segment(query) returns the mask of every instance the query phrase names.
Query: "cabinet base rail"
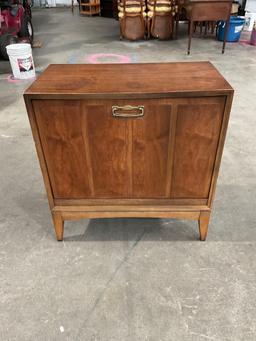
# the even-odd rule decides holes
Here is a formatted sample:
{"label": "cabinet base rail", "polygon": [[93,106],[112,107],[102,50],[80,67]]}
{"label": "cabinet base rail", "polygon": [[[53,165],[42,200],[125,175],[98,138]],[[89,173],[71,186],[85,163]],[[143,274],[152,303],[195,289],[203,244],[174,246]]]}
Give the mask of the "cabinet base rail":
{"label": "cabinet base rail", "polygon": [[170,210],[146,210],[142,211],[136,210],[129,210],[129,208],[125,208],[127,209],[122,211],[120,209],[112,210],[95,210],[91,207],[83,210],[78,207],[71,207],[69,211],[65,209],[64,211],[62,207],[54,207],[52,210],[53,223],[55,228],[56,238],[59,242],[63,240],[64,230],[64,224],[65,220],[72,220],[100,218],[168,218],[190,220],[197,220],[199,228],[199,238],[202,242],[206,240],[211,211],[208,207],[202,210],[197,210],[193,209],[183,210],[182,209],[176,210],[168,209]]}

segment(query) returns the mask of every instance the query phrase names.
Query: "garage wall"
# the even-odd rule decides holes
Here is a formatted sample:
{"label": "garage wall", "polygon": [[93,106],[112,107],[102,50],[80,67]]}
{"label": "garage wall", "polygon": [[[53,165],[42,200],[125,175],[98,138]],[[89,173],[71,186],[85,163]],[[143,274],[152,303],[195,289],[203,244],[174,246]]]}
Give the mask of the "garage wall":
{"label": "garage wall", "polygon": [[[37,7],[49,7],[64,6],[71,6],[71,0],[34,0],[34,6]],[[74,0],[74,4],[77,5],[77,0]]]}

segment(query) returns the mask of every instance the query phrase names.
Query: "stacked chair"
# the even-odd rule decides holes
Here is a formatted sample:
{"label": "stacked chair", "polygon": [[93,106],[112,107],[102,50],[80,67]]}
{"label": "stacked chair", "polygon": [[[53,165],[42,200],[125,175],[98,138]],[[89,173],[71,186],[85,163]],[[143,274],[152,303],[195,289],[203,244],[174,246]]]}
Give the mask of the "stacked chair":
{"label": "stacked chair", "polygon": [[120,26],[120,39],[125,38],[131,40],[143,39],[153,37],[160,39],[168,39],[172,37],[174,27],[174,23],[178,9],[178,6],[175,4],[175,0],[147,0],[147,4],[144,0],[119,0],[118,6]]}
{"label": "stacked chair", "polygon": [[147,9],[148,7],[147,20],[147,28],[148,38],[151,36],[161,39],[168,39],[172,37],[174,26],[174,20],[178,9],[175,3],[175,0],[148,0]]}
{"label": "stacked chair", "polygon": [[[79,6],[80,14],[85,15],[87,15],[92,16],[96,14],[96,15],[100,15],[101,6],[100,5],[100,0],[80,0],[79,2]],[[73,12],[73,7],[72,10]],[[72,3],[73,5],[73,2]]]}
{"label": "stacked chair", "polygon": [[131,40],[137,40],[142,39],[146,37],[146,24],[147,20],[146,15],[146,5],[145,0],[121,0],[118,4],[118,14],[120,25],[120,39],[125,38]]}

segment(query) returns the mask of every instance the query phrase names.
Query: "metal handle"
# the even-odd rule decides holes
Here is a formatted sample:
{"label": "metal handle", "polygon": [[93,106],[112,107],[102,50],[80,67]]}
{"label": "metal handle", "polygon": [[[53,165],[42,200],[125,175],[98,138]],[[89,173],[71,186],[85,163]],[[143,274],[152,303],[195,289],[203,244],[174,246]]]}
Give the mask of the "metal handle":
{"label": "metal handle", "polygon": [[112,116],[114,117],[129,118],[133,118],[140,117],[144,116],[144,106],[134,106],[127,105],[123,106],[112,106]]}

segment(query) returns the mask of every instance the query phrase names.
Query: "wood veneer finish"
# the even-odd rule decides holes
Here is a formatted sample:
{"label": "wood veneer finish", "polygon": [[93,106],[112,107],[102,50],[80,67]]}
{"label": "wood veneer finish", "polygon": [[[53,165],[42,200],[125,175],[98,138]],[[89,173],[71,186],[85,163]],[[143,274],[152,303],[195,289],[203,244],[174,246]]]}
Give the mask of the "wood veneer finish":
{"label": "wood veneer finish", "polygon": [[[233,93],[233,89],[209,62],[194,63],[81,65],[51,65],[29,88],[24,95],[33,134],[41,167],[58,240],[63,240],[64,221],[70,219],[105,217],[160,217],[198,220],[201,240],[206,238],[212,203],[226,132]],[[128,105],[135,107],[144,106],[144,116],[120,118],[112,116],[112,106],[124,107]],[[134,114],[139,112],[136,108]]]}

